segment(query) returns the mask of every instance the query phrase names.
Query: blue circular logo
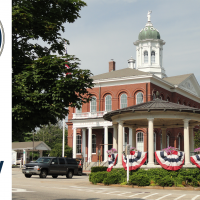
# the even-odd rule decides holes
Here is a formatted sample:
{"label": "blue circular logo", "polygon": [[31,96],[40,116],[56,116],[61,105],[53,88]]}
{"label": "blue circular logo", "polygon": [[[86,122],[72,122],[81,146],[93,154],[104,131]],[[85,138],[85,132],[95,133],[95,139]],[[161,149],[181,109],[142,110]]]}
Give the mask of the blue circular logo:
{"label": "blue circular logo", "polygon": [[1,22],[0,20],[0,56],[3,50],[5,38],[4,34],[4,30]]}

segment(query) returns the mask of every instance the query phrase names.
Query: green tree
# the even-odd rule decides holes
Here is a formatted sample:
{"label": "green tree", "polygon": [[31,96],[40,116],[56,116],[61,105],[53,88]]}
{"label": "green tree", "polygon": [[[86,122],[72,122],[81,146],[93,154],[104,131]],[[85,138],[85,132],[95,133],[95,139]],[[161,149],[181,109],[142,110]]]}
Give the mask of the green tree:
{"label": "green tree", "polygon": [[[54,125],[50,123],[47,125],[42,126],[42,128],[35,133],[34,136],[34,140],[37,141],[42,141],[46,143],[51,149],[51,151],[44,151],[43,155],[47,155],[46,156],[50,154],[50,156],[58,156],[58,157],[62,156],[62,147],[63,133],[63,129],[62,124],[60,121],[55,125]],[[68,143],[68,132],[66,128],[65,129],[65,156],[70,157],[72,156],[72,148],[67,145]]]}
{"label": "green tree", "polygon": [[195,148],[199,148],[200,146],[200,130],[199,130],[197,131],[196,131],[194,136]]}
{"label": "green tree", "polygon": [[[64,50],[64,43],[70,44],[68,40],[61,37],[60,32],[66,31],[63,25],[65,22],[72,23],[80,16],[78,11],[87,4],[81,0],[12,0],[12,64],[13,68],[12,79],[12,103],[13,107],[12,112],[12,123],[13,139],[16,140],[23,133],[34,131],[36,127],[40,127],[49,123],[55,124],[59,120],[64,118],[68,113],[68,106],[80,108],[83,103],[90,101],[91,95],[87,90],[93,87],[92,79],[90,79],[91,73],[89,70],[81,70],[79,67],[79,61],[74,55],[65,55]],[[47,46],[43,46],[38,43],[38,39],[43,40]],[[65,67],[66,61],[69,69]]]}

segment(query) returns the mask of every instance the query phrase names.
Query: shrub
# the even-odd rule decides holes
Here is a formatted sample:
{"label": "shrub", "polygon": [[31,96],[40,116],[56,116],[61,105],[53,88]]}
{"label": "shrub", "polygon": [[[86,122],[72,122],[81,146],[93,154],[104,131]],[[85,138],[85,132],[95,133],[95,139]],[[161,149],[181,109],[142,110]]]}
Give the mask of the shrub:
{"label": "shrub", "polygon": [[167,176],[158,180],[158,184],[163,187],[168,186],[170,187],[174,185],[174,179],[169,176]]}
{"label": "shrub", "polygon": [[121,178],[121,174],[118,172],[114,172],[116,173],[108,173],[106,178],[104,178],[103,182],[105,185],[114,184],[118,184],[120,182]]}
{"label": "shrub", "polygon": [[101,171],[103,172],[99,172],[93,173],[94,174],[90,173],[92,174],[90,179],[90,181],[94,184],[98,183],[102,183],[103,181],[107,176],[109,172]]}
{"label": "shrub", "polygon": [[134,174],[130,177],[129,181],[132,185],[143,186],[149,186],[150,184],[150,180],[148,176],[146,175],[148,174],[137,173],[135,174]]}
{"label": "shrub", "polygon": [[103,171],[107,171],[107,167],[101,166],[99,167],[93,167],[91,168],[91,172],[98,172]]}

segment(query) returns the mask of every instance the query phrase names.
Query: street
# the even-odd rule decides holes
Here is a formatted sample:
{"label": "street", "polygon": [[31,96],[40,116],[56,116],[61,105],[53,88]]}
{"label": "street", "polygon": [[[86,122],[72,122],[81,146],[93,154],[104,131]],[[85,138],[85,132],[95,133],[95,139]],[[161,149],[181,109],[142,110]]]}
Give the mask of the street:
{"label": "street", "polygon": [[12,199],[15,200],[62,200],[66,199],[71,200],[79,200],[83,199],[88,200],[99,200],[108,199],[112,200],[121,199],[129,199],[140,200],[144,199],[153,200],[179,200],[200,200],[200,191],[174,190],[162,190],[150,189],[132,188],[120,187],[106,186],[102,186],[90,184],[89,180],[89,176],[75,176],[74,175],[72,179],[68,179],[64,176],[60,176],[54,180],[50,175],[45,179],[40,179],[39,176],[33,176],[30,178],[25,178],[20,169],[18,168],[12,168]]}

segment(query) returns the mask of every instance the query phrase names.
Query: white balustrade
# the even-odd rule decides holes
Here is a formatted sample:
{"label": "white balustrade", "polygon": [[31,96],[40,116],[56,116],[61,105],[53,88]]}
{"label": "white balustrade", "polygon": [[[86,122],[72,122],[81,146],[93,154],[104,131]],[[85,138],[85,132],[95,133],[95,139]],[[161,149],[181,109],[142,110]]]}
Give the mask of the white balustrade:
{"label": "white balustrade", "polygon": [[93,118],[99,118],[104,117],[102,116],[108,112],[106,111],[101,111],[97,112],[91,112],[77,113],[73,113],[73,119],[78,119]]}

